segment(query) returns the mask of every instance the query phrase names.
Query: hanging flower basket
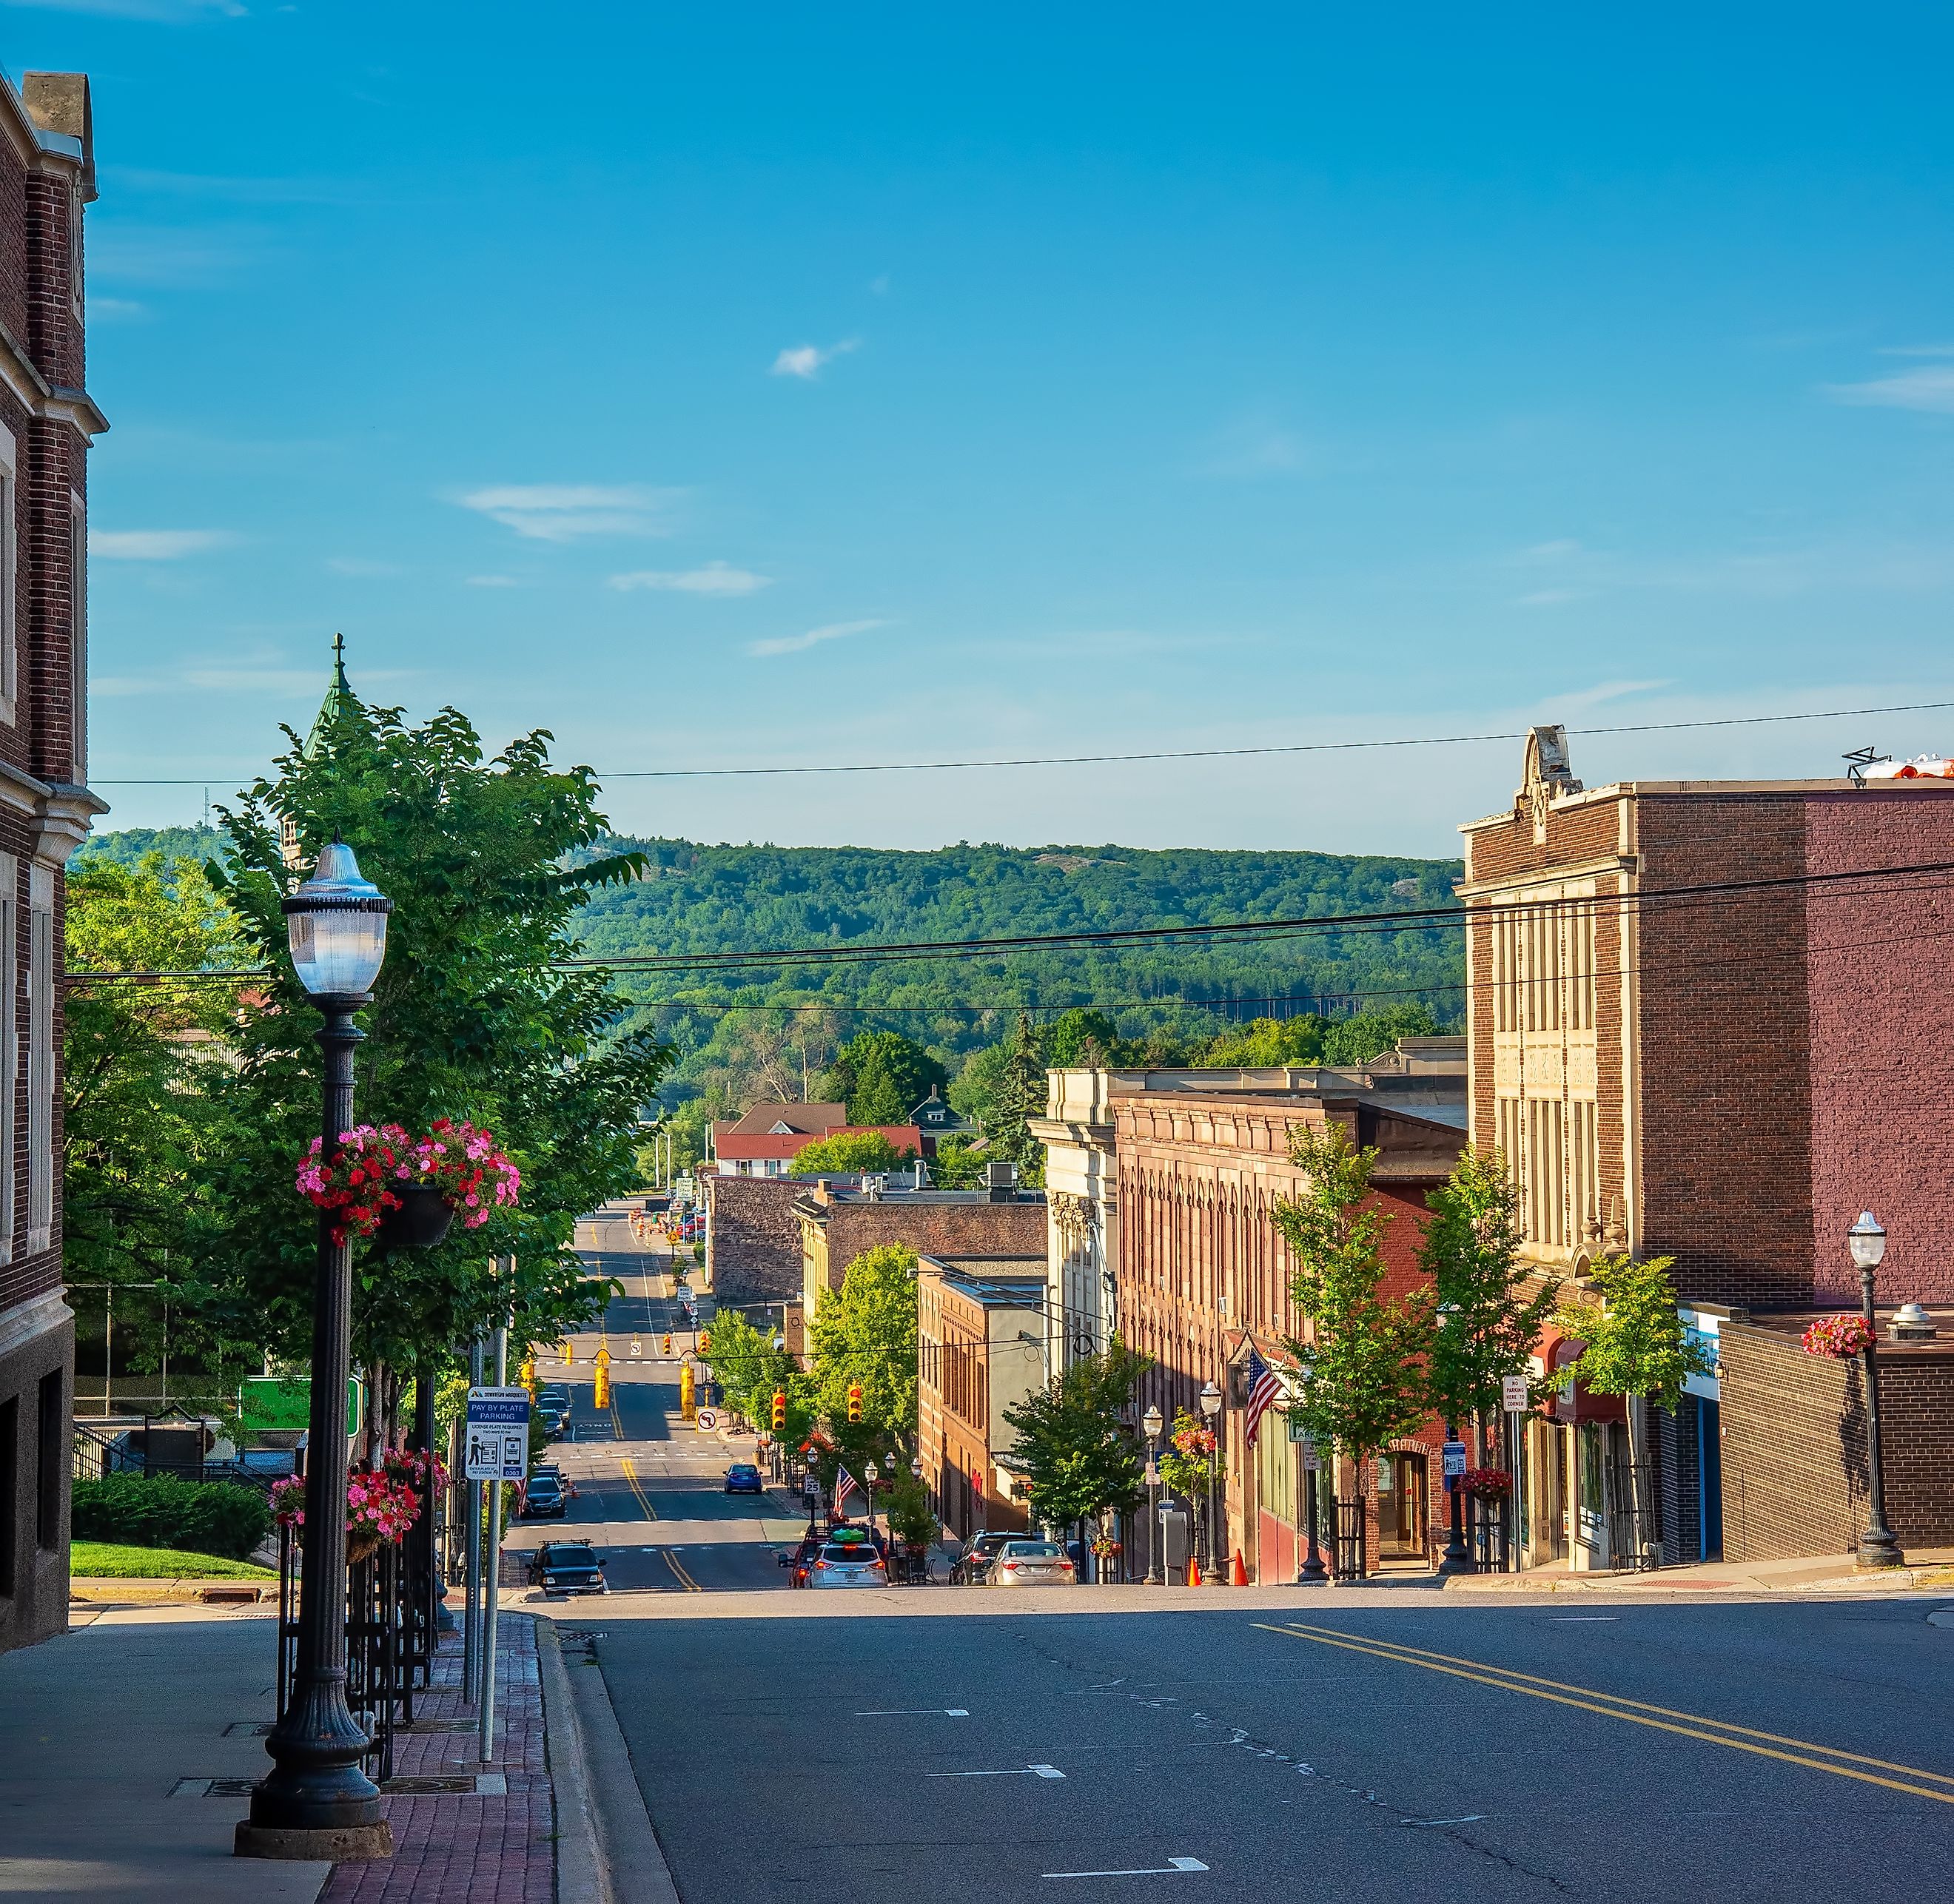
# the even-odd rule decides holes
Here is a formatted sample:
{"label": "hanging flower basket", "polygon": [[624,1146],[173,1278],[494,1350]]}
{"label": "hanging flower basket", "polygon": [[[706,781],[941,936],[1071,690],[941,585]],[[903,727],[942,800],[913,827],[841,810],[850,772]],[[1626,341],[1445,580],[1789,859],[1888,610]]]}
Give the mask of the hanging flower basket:
{"label": "hanging flower basket", "polygon": [[[357,1564],[371,1557],[381,1545],[398,1542],[419,1517],[423,1496],[413,1482],[417,1468],[424,1473],[428,1457],[388,1449],[378,1469],[355,1470],[347,1479],[346,1529],[349,1564]],[[302,1542],[303,1538],[305,1482],[297,1476],[287,1476],[274,1485],[269,1497],[276,1523]],[[436,1457],[433,1464],[435,1473],[443,1481],[446,1478]]]}
{"label": "hanging flower basket", "polygon": [[322,1140],[314,1139],[299,1163],[296,1187],[317,1207],[328,1212],[332,1242],[371,1241],[382,1252],[433,1247],[444,1240],[457,1215],[466,1229],[478,1228],[498,1208],[518,1203],[521,1173],[490,1133],[468,1122],[440,1118],[418,1140],[397,1124],[360,1126],[343,1134],[330,1159],[324,1156]]}
{"label": "hanging flower basket", "polygon": [[1460,1485],[1466,1493],[1481,1499],[1498,1500],[1505,1498],[1511,1492],[1511,1478],[1504,1470],[1494,1467],[1469,1467],[1461,1478]]}
{"label": "hanging flower basket", "polygon": [[1093,1554],[1102,1558],[1116,1556],[1122,1551],[1122,1544],[1118,1539],[1103,1536],[1095,1539],[1091,1542],[1091,1550]]}
{"label": "hanging flower basket", "polygon": [[1874,1332],[1861,1314],[1846,1313],[1827,1317],[1812,1324],[1802,1335],[1802,1343],[1806,1354],[1837,1360],[1849,1360],[1860,1355],[1875,1341]]}

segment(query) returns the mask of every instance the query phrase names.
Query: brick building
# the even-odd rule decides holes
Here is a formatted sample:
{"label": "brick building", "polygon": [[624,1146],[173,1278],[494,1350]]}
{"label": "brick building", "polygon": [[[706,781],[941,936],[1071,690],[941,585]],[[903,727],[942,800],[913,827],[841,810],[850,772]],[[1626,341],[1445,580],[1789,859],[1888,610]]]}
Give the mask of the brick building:
{"label": "brick building", "polygon": [[[801,1224],[794,1207],[796,1199],[809,1193],[817,1178],[707,1173],[701,1177],[706,1212],[705,1260],[702,1284],[728,1306],[758,1302],[782,1302],[797,1306],[801,1298],[803,1270]],[[831,1187],[853,1189],[862,1185],[863,1177],[852,1175],[825,1178]]]}
{"label": "brick building", "polygon": [[793,1204],[800,1230],[802,1256],[801,1300],[805,1317],[812,1321],[821,1294],[840,1286],[848,1264],[865,1250],[887,1244],[905,1245],[918,1253],[961,1261],[1044,1256],[1046,1246],[1046,1211],[1042,1193],[1005,1188],[986,1191],[898,1190],[872,1183],[857,1188],[839,1188],[825,1178],[803,1190]]}
{"label": "brick building", "polygon": [[[1575,1277],[1601,1253],[1673,1256],[1677,1291],[1696,1325],[1717,1331],[1735,1389],[1701,1384],[1676,1415],[1652,1417],[1667,1557],[1752,1551],[1733,1525],[1719,1449],[1738,1447],[1745,1527],[1769,1528],[1774,1551],[1816,1551],[1839,1544],[1832,1494],[1849,1492],[1854,1448],[1828,1366],[1745,1331],[1749,1321],[1857,1305],[1844,1234],[1861,1208],[1876,1210],[1892,1237],[1878,1291],[1882,1304],[1954,1303],[1954,1133],[1941,1105],[1941,1074],[1954,1025],[1943,945],[1954,910],[1945,867],[1954,864],[1954,783],[1940,780],[1627,783],[1588,790],[1575,776],[1561,729],[1535,729],[1512,808],[1465,826],[1472,1141],[1506,1153],[1524,1198],[1530,1258],[1545,1272]],[[1605,1563],[1626,1426],[1597,1418],[1535,1421],[1526,1437],[1528,1557],[1574,1566]],[[1770,1413],[1833,1413],[1823,1477],[1770,1427]],[[1940,1366],[1930,1351],[1908,1360],[1923,1372]],[[1902,1540],[1928,1537],[1899,1517]]]}
{"label": "brick building", "polygon": [[985,1529],[1025,1529],[1029,1524],[1026,1506],[1008,1466],[999,1465],[1016,1438],[1003,1414],[1045,1385],[1048,1365],[1044,1300],[1045,1264],[1042,1256],[953,1259],[925,1253],[918,1263],[919,1455],[932,1507],[950,1532],[962,1541]]}
{"label": "brick building", "polygon": [[64,1299],[61,1259],[60,1049],[64,864],[102,805],[85,787],[86,451],[106,424],[85,390],[83,208],[96,196],[88,81],[80,74],[27,74],[18,89],[0,74],[0,1649],[33,1641],[65,1626],[68,1602],[68,1479],[74,1359],[73,1316]]}
{"label": "brick building", "polygon": [[[1389,1217],[1384,1237],[1387,1294],[1403,1294],[1422,1277],[1416,1259],[1429,1194],[1453,1168],[1463,1145],[1465,1077],[1456,1040],[1416,1069],[1389,1061],[1370,1071],[1110,1073],[1107,1093],[1118,1171],[1117,1315],[1122,1339],[1155,1361],[1136,1403],[1156,1402],[1170,1422],[1177,1408],[1194,1410],[1202,1385],[1213,1380],[1227,1398],[1217,1424],[1221,1445],[1227,1551],[1242,1553],[1252,1582],[1293,1580],[1304,1507],[1302,1472],[1280,1413],[1266,1417],[1252,1450],[1242,1435],[1243,1368],[1251,1345],[1273,1366],[1290,1363],[1283,1342],[1305,1334],[1289,1292],[1293,1266],[1269,1216],[1273,1205],[1301,1191],[1304,1180],[1290,1157],[1290,1132],[1298,1126],[1340,1124],[1357,1146],[1379,1150],[1370,1201]],[[1434,1424],[1384,1452],[1365,1488],[1369,1554],[1425,1564],[1443,1503],[1440,1426]],[[1141,1517],[1131,1561],[1143,1569],[1149,1532]],[[1346,1466],[1325,1482],[1348,1496],[1357,1482]]]}

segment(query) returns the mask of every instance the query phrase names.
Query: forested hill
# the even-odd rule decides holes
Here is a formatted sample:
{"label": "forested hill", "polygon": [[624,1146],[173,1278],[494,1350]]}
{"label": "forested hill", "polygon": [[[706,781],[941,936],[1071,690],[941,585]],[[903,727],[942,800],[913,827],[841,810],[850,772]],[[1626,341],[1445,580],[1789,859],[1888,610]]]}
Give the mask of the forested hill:
{"label": "forested hill", "polygon": [[[1330,855],[1069,845],[1027,848],[962,844],[931,852],[718,845],[656,839],[619,841],[648,860],[644,879],[595,896],[585,912],[585,935],[594,952],[708,954],[743,946],[774,949],[956,939],[1321,916],[1448,902],[1456,862]],[[1148,946],[1114,950],[1060,947],[960,961],[825,968],[818,960],[771,977],[769,994],[790,987],[825,1000],[910,1007],[1098,1005],[1117,1012],[1214,1000],[1233,1016],[1241,1001],[1273,998],[1343,1007],[1355,994],[1423,998],[1443,1018],[1456,1012],[1460,955],[1455,934],[1418,931],[1382,934],[1308,935],[1210,946]],[[668,979],[639,990],[640,997],[700,997],[699,981],[690,974],[681,990]]]}

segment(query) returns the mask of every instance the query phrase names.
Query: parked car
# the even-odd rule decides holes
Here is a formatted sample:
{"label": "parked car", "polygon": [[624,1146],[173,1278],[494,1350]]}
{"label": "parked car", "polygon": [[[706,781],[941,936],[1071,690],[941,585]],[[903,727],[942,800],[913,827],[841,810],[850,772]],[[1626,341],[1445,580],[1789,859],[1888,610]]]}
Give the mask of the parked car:
{"label": "parked car", "polygon": [[806,1584],[815,1589],[887,1586],[889,1582],[885,1563],[875,1545],[865,1539],[846,1542],[831,1539],[821,1543]]}
{"label": "parked car", "polygon": [[550,1476],[558,1480],[568,1499],[573,1501],[579,1498],[579,1492],[573,1481],[562,1474],[561,1470],[554,1462],[539,1463],[533,1471],[534,1476]]}
{"label": "parked car", "polygon": [[757,1495],[764,1492],[764,1484],[757,1467],[751,1463],[740,1463],[730,1466],[726,1476],[724,1490],[726,1494],[748,1493]]}
{"label": "parked car", "polygon": [[1006,1587],[1076,1583],[1074,1564],[1054,1542],[1019,1539],[1007,1542],[986,1570],[985,1584],[995,1587]]}
{"label": "parked car", "polygon": [[604,1562],[590,1546],[583,1543],[556,1542],[545,1543],[538,1551],[534,1576],[547,1598],[564,1597],[572,1594],[602,1594],[608,1591],[603,1575]]}
{"label": "parked car", "polygon": [[794,1549],[780,1556],[778,1564],[790,1570],[790,1587],[804,1588],[808,1585],[815,1563],[818,1557],[823,1542],[819,1535],[804,1536]]}
{"label": "parked car", "polygon": [[1005,1545],[1026,1538],[1023,1533],[1008,1531],[981,1531],[964,1544],[957,1566],[957,1578],[963,1583],[982,1584],[989,1565]]}
{"label": "parked car", "polygon": [[564,1517],[567,1513],[568,1496],[560,1479],[551,1471],[540,1470],[531,1476],[525,1488],[522,1511],[523,1518]]}

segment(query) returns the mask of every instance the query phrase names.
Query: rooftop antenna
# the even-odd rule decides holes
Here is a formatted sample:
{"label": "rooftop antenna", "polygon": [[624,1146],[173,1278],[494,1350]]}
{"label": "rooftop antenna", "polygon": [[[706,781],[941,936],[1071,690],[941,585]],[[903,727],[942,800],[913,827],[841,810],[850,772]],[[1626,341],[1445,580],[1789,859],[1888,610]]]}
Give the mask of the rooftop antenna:
{"label": "rooftop antenna", "polygon": [[1878,754],[1874,745],[1871,744],[1846,753],[1843,756],[1849,778],[1855,787],[1862,788],[1865,783],[1865,769],[1874,764],[1883,764],[1890,760],[1891,757]]}

